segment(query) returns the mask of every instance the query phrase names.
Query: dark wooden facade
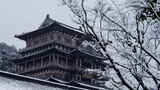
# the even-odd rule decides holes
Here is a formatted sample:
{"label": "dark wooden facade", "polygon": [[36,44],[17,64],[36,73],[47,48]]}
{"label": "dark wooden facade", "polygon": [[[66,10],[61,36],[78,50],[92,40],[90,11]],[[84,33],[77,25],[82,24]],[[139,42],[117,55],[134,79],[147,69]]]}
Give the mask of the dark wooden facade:
{"label": "dark wooden facade", "polygon": [[96,75],[87,73],[84,69],[97,69],[101,70],[106,66],[103,62],[104,58],[92,48],[90,47],[85,47],[81,46],[81,42],[84,40],[90,40],[87,35],[80,30],[66,25],[53,20],[47,15],[46,19],[44,21],[40,27],[37,30],[19,35],[16,35],[16,37],[25,41],[26,43],[26,48],[22,49],[19,53],[23,56],[13,61],[16,63],[16,72],[19,74],[35,77],[45,79],[49,79],[47,78],[54,77],[62,80],[69,81],[78,81],[88,83],[96,84],[96,80],[95,79]]}

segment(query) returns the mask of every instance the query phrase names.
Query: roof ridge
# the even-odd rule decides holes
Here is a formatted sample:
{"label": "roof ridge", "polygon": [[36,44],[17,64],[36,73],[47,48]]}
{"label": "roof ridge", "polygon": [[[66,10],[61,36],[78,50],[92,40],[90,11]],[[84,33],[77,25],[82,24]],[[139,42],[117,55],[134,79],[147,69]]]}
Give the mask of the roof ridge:
{"label": "roof ridge", "polygon": [[47,13],[46,17],[42,23],[39,27],[38,29],[40,29],[48,26],[54,23],[56,21],[51,18],[50,17],[49,13],[48,15]]}

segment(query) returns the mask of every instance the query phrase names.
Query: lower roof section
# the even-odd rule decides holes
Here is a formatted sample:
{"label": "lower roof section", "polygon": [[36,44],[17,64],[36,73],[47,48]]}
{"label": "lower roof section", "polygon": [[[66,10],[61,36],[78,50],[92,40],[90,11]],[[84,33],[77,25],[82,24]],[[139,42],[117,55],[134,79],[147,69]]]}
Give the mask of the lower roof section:
{"label": "lower roof section", "polygon": [[90,90],[88,89],[82,88],[69,85],[61,84],[63,83],[52,82],[44,80],[42,80],[38,79],[25,76],[15,74],[2,71],[0,71],[0,90]]}
{"label": "lower roof section", "polygon": [[[81,83],[75,83],[75,82],[70,85],[68,84],[50,81],[44,80],[39,79],[26,76],[19,75],[15,74],[2,71],[0,71],[0,90],[105,90],[104,88],[100,88],[92,86],[88,86],[86,83],[85,85]],[[88,87],[90,88],[87,88]]]}

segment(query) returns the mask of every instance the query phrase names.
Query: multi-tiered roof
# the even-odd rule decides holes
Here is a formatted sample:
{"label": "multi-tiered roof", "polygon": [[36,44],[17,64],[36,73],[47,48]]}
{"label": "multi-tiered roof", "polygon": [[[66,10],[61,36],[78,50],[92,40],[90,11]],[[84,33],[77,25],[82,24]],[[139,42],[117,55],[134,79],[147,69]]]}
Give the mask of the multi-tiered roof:
{"label": "multi-tiered roof", "polygon": [[[34,31],[29,32],[14,36],[16,37],[25,41],[26,41],[26,48],[23,49],[19,52],[22,56],[14,60],[16,64],[17,69],[17,73],[24,75],[26,75],[45,79],[58,80],[54,78],[61,78],[59,79],[68,81],[71,83],[75,85],[82,85],[84,84],[80,82],[82,81],[83,82],[87,81],[87,83],[94,83],[95,84],[99,82],[94,79],[98,77],[94,74],[91,74],[85,71],[85,70],[89,68],[94,69],[104,70],[105,65],[104,61],[105,59],[101,53],[97,51],[92,47],[88,45],[89,46],[85,46],[81,43],[84,41],[92,41],[94,40],[80,29],[75,28],[59,22],[52,19],[47,14],[46,18],[42,24]],[[77,80],[76,82],[75,84],[75,80]]]}

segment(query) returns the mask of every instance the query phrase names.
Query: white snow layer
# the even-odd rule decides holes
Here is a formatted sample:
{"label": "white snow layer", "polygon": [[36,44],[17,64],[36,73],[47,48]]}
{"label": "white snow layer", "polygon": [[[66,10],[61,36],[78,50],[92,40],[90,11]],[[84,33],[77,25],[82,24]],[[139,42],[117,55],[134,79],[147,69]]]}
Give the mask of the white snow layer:
{"label": "white snow layer", "polygon": [[42,85],[33,83],[31,82],[27,82],[11,79],[9,79],[4,77],[0,77],[0,90],[65,90],[60,88],[55,87],[47,86]]}

